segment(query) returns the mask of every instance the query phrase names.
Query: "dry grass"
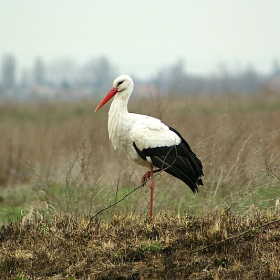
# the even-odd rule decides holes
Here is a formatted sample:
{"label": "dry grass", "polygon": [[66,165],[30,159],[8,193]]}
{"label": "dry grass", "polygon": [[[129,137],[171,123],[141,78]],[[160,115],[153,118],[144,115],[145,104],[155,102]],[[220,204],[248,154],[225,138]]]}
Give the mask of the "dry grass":
{"label": "dry grass", "polygon": [[[64,212],[77,215],[82,214],[90,215],[123,196],[137,186],[145,169],[133,165],[122,151],[114,151],[108,139],[107,126],[107,107],[94,114],[97,101],[80,101],[76,102],[8,103],[0,103],[0,133],[1,137],[0,156],[0,185],[2,189],[0,204],[4,210],[0,211],[0,222],[19,215],[22,210],[25,215],[41,209],[59,213]],[[279,180],[267,168],[279,175],[280,139],[280,96],[244,96],[205,96],[177,98],[173,96],[162,98],[157,96],[150,99],[132,100],[130,104],[130,111],[153,115],[161,118],[164,122],[180,131],[204,164],[205,186],[201,187],[198,194],[194,196],[182,182],[166,174],[162,174],[156,178],[155,201],[155,212],[163,211],[167,213],[200,213],[214,211],[221,206],[230,207],[236,212],[250,211],[252,207],[263,209],[274,206],[276,199],[280,197]],[[113,210],[114,214],[121,213],[146,213],[148,206],[148,188],[141,188]],[[109,217],[113,211],[107,211]]]}
{"label": "dry grass", "polygon": [[[108,139],[107,126],[107,107],[94,114],[97,101],[22,103],[5,102],[0,104],[0,223],[4,224],[0,231],[0,278],[25,279],[149,279],[280,279],[279,258],[279,206],[280,190],[279,186],[280,140],[280,95],[230,96],[216,96],[183,97],[182,98],[153,96],[149,99],[131,100],[130,111],[153,115],[181,132],[204,164],[204,185],[195,196],[178,180],[162,173],[156,178],[155,201],[155,220],[150,224],[145,218],[148,211],[149,188],[139,188],[124,200],[100,214],[88,225],[91,217],[100,210],[120,199],[137,187],[144,169],[133,165],[121,151],[114,151]],[[206,245],[213,245],[206,249],[194,252]],[[272,221],[278,222],[260,227]]]}
{"label": "dry grass", "polygon": [[227,210],[213,215],[169,217],[165,215],[156,215],[152,224],[144,218],[136,215],[120,216],[114,216],[108,221],[94,220],[89,225],[89,219],[85,218],[76,219],[70,216],[57,216],[51,219],[35,219],[34,222],[23,225],[19,222],[2,226],[0,233],[0,279],[7,279],[280,279],[280,248],[279,213],[268,212],[264,215],[257,215],[250,217],[237,217]]}

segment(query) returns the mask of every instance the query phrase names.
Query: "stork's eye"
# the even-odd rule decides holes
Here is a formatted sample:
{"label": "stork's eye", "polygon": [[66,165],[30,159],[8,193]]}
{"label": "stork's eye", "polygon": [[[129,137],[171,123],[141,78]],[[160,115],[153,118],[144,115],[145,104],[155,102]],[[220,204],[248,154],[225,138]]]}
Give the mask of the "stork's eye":
{"label": "stork's eye", "polygon": [[117,86],[121,85],[124,81],[125,80],[118,82]]}

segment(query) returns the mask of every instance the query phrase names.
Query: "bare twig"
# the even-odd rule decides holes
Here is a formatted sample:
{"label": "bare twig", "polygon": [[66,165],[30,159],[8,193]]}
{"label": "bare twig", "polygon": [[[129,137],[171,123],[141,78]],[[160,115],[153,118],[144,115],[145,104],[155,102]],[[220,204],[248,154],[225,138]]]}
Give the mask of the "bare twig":
{"label": "bare twig", "polygon": [[115,203],[117,200],[117,198],[119,186],[120,179],[118,179],[116,191],[115,196]]}
{"label": "bare twig", "polygon": [[252,232],[252,230],[258,230],[262,228],[266,227],[275,223],[280,222],[280,219],[277,219],[270,222],[264,224],[260,226],[256,227],[252,229],[250,229],[241,233],[230,237],[219,241],[218,242],[207,245],[201,248],[190,251],[189,254],[193,254],[198,252],[203,251],[212,247],[214,247],[222,243],[224,243],[230,240],[233,240],[238,238],[248,233]]}
{"label": "bare twig", "polygon": [[268,164],[267,162],[265,163],[268,174],[270,172],[272,174],[279,180],[280,180],[280,178],[272,169]]}
{"label": "bare twig", "polygon": [[161,170],[160,172],[155,174],[155,175],[151,177],[145,182],[141,184],[128,193],[120,199],[114,202],[113,204],[111,203],[107,206],[104,208],[103,208],[90,218],[90,220],[87,227],[88,228],[94,219],[99,215],[105,211],[115,206],[137,190],[142,187],[146,185],[145,184],[156,176],[157,176],[163,171]]}

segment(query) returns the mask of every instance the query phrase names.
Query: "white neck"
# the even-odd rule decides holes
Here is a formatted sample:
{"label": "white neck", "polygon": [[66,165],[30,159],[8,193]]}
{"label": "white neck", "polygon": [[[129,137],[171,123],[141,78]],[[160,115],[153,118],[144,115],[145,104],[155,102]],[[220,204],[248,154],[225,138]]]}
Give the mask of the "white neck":
{"label": "white neck", "polygon": [[112,102],[109,111],[108,115],[112,114],[116,114],[117,115],[119,113],[128,112],[127,106],[128,102],[128,98],[123,98],[125,97],[120,96],[120,93],[117,93]]}
{"label": "white neck", "polygon": [[130,129],[129,114],[127,107],[128,100],[131,94],[132,90],[131,88],[127,88],[127,89],[117,93],[110,107],[110,109],[108,115],[108,125],[109,139],[111,139],[114,149],[116,149],[123,144],[124,138],[124,137],[127,133],[127,130]]}

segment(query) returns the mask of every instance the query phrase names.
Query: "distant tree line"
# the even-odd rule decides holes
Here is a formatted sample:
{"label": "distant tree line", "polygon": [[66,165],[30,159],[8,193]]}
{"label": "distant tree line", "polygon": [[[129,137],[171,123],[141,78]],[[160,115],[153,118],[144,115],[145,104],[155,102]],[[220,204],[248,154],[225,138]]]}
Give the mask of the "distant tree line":
{"label": "distant tree line", "polygon": [[232,93],[253,93],[259,91],[268,78],[270,77],[259,74],[253,67],[248,67],[247,69],[234,73],[230,72],[225,65],[220,65],[217,73],[204,76],[195,75],[190,72],[185,72],[184,62],[180,61],[169,67],[164,69],[157,74],[157,86],[163,91],[177,92],[179,94],[189,93],[194,94],[217,93],[221,94]]}
{"label": "distant tree line", "polygon": [[[61,59],[48,64],[40,57],[36,58],[31,69],[24,69],[19,72],[17,61],[13,54],[7,54],[2,57],[0,77],[0,98],[17,98],[21,99],[28,98],[48,97],[50,98],[54,97],[77,98],[85,96],[95,96],[107,90],[112,81],[117,75],[117,68],[108,61],[107,57],[100,57],[90,60],[83,65],[79,65],[72,59]],[[191,70],[187,71],[183,61],[180,60],[172,65],[163,68],[152,78],[141,80],[134,75],[134,80],[137,81],[137,85],[148,85],[159,91],[163,94],[196,94],[217,93],[221,94],[232,93],[244,93],[248,94],[260,91],[265,83],[276,76],[280,76],[280,67],[277,59],[272,63],[271,73],[264,75],[257,72],[252,66],[240,71],[233,73],[227,69],[226,65],[220,65],[218,73],[206,75],[196,75],[191,73]]]}

